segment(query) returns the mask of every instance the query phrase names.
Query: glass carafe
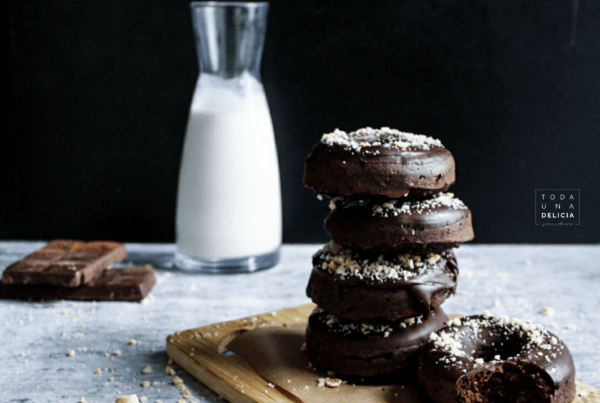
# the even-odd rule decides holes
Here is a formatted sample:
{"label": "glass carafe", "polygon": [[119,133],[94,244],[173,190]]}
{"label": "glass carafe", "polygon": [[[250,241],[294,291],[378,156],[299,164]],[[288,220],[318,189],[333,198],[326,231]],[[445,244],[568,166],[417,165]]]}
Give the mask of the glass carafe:
{"label": "glass carafe", "polygon": [[268,3],[220,2],[192,2],[191,7],[200,72],[190,109],[180,170],[176,219],[176,265],[182,269],[215,272],[253,271],[275,265],[278,261],[282,234],[280,178],[272,122],[259,71],[267,22]]}

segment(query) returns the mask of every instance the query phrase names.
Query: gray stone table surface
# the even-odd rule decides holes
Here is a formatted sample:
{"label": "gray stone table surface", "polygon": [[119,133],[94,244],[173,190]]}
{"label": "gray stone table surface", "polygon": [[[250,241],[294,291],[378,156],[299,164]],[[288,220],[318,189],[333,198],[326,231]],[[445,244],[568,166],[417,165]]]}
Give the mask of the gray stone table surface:
{"label": "gray stone table surface", "polygon": [[[165,340],[167,335],[177,331],[307,303],[305,289],[311,268],[311,257],[319,245],[284,245],[279,266],[256,273],[235,275],[198,275],[167,269],[174,246],[162,244],[127,244],[129,255],[124,265],[151,264],[155,267],[158,281],[152,292],[153,297],[143,303],[54,301],[50,302],[0,301],[0,402],[112,402],[120,394],[134,394],[147,397],[147,402],[175,402],[182,398],[180,390],[170,384],[171,377],[162,372],[166,365]],[[600,246],[498,245],[464,245],[456,251],[460,269],[458,292],[443,305],[447,313],[475,314],[487,309],[493,314],[528,318],[542,324],[565,341],[574,356],[578,378],[596,387],[600,387]],[[0,270],[43,244],[34,242],[0,242]],[[176,371],[197,401],[216,402],[219,397],[175,366]],[[543,307],[552,307],[555,313],[549,317],[541,313]],[[149,364],[152,374],[142,374],[142,369]],[[147,379],[150,387],[139,386]],[[132,339],[140,342],[134,345],[127,344]],[[76,351],[74,356],[67,355],[70,350]]]}

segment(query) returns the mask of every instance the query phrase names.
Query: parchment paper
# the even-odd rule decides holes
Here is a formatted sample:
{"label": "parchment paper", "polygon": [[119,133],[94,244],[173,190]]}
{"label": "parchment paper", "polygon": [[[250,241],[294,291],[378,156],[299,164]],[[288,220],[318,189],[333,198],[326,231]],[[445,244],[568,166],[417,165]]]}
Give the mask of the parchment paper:
{"label": "parchment paper", "polygon": [[318,387],[318,379],[328,377],[328,375],[311,368],[305,355],[301,350],[305,337],[306,323],[290,325],[286,328],[279,326],[267,326],[258,328],[239,335],[227,346],[228,350],[236,354],[250,364],[257,374],[280,389],[287,391],[291,395],[297,397],[299,401],[306,403],[340,403],[344,402],[377,403],[388,402],[429,403],[433,402],[422,391],[416,382],[414,374],[398,375],[392,381],[396,384],[391,384],[371,385],[361,384],[360,379],[349,381],[336,388]]}

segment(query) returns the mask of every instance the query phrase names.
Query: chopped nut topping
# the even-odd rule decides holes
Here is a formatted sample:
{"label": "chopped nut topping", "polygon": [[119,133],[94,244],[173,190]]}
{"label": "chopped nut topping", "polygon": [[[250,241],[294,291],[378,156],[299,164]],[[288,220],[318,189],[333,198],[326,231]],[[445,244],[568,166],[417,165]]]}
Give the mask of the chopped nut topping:
{"label": "chopped nut topping", "polygon": [[449,319],[448,325],[453,326],[461,326],[461,323],[460,318],[455,318],[450,320]]}
{"label": "chopped nut topping", "polygon": [[441,254],[413,255],[405,253],[394,256],[386,257],[380,255],[376,258],[362,258],[349,249],[345,249],[334,241],[332,240],[324,246],[322,250],[317,251],[313,258],[322,260],[321,269],[329,271],[342,278],[355,277],[362,279],[369,279],[380,282],[383,282],[388,279],[398,279],[407,280],[424,274],[433,269],[447,255]]}
{"label": "chopped nut topping", "polygon": [[142,370],[142,373],[145,374],[149,374],[153,373],[153,371],[151,367],[151,366],[147,365],[149,366],[145,366]]}
{"label": "chopped nut topping", "polygon": [[[448,364],[465,366],[465,362],[470,362],[475,367],[483,365],[485,360],[481,358],[474,358],[468,354],[461,342],[468,339],[474,339],[482,336],[481,332],[485,329],[490,335],[503,335],[508,337],[512,334],[516,334],[524,340],[523,350],[514,357],[535,352],[539,357],[545,354],[537,349],[549,351],[558,348],[558,339],[550,334],[540,325],[516,318],[510,318],[505,316],[495,317],[485,315],[481,317],[474,317],[464,318],[457,326],[452,319],[448,327],[430,335],[430,341],[438,348],[450,353],[451,357],[444,360]],[[501,360],[501,355],[495,355],[493,360]],[[457,361],[454,357],[464,357],[462,361]],[[472,349],[471,355],[476,352]]]}
{"label": "chopped nut topping", "polygon": [[386,217],[403,215],[424,214],[432,214],[434,209],[442,206],[457,210],[460,209],[468,209],[464,202],[454,196],[454,194],[449,192],[445,193],[441,192],[427,199],[421,200],[410,200],[402,202],[397,200],[386,201],[380,204],[367,200],[355,200],[341,197],[336,199],[336,205],[342,209],[360,207],[370,209],[373,216],[377,216]]}
{"label": "chopped nut topping", "polygon": [[327,133],[322,136],[321,142],[330,146],[335,145],[343,146],[347,151],[360,151],[364,148],[368,150],[373,147],[393,148],[401,151],[424,150],[428,150],[432,147],[443,147],[442,143],[438,140],[424,135],[402,132],[398,130],[387,127],[376,129],[367,127],[353,132],[347,133],[341,130],[337,129],[331,133]]}
{"label": "chopped nut topping", "polygon": [[370,334],[379,334],[387,338],[396,328],[406,328],[415,325],[422,324],[422,316],[403,319],[397,321],[384,323],[362,322],[353,321],[341,318],[325,312],[320,308],[316,308],[313,313],[317,315],[317,319],[329,327],[332,332],[346,335],[357,332],[361,333],[365,335]]}

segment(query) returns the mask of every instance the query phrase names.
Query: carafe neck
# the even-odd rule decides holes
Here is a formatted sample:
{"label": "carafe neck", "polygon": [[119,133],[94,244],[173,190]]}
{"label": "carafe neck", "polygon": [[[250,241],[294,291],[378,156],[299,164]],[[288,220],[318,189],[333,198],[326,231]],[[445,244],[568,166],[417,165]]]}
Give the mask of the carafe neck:
{"label": "carafe neck", "polygon": [[260,66],[267,24],[268,3],[222,2],[191,2],[191,8],[197,54],[200,68],[200,72],[220,77],[227,80],[249,75],[260,82]]}

